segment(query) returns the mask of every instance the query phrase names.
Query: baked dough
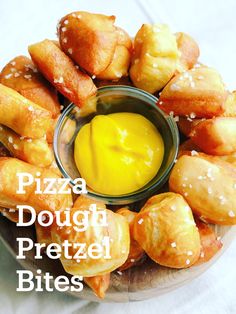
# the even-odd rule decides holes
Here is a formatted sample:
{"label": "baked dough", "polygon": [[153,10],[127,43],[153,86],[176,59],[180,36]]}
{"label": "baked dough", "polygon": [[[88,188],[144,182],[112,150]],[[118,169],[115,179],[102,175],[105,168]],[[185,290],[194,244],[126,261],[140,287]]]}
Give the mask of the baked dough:
{"label": "baked dough", "polygon": [[200,253],[200,239],[198,230],[197,230],[191,210],[184,198],[179,194],[169,192],[157,195],[150,198],[135,218],[134,223],[134,238],[142,247],[152,260],[161,265],[174,268],[186,268],[191,266],[198,260]]}
{"label": "baked dough", "polygon": [[100,299],[104,299],[105,295],[106,292],[109,287],[110,281],[110,273],[107,274],[98,276],[90,277],[84,277],[84,281],[94,292]]}
{"label": "baked dough", "polygon": [[49,111],[42,108],[24,97],[14,90],[5,86],[0,83],[0,123],[12,129],[17,133],[22,136],[33,138],[41,138],[46,135],[47,132],[50,127],[51,119],[51,114]]}
{"label": "baked dough", "polygon": [[167,25],[159,24],[150,25],[148,24],[144,24],[135,36],[134,45],[134,50],[130,72],[130,78],[135,86],[150,93],[154,93],[161,90],[173,76],[177,68],[177,64],[179,60],[179,52],[178,50],[175,36],[171,33]]}
{"label": "baked dough", "polygon": [[207,154],[199,153],[193,156],[189,155],[184,155],[179,158],[172,171],[170,176],[169,183],[170,190],[180,194],[184,197],[195,214],[203,220],[212,223],[223,225],[232,225],[236,224],[236,168],[229,163],[222,160],[218,157],[206,155]]}
{"label": "baked dough", "polygon": [[188,117],[192,119],[197,118],[210,118],[224,114],[225,109],[224,105],[228,94],[227,93],[221,77],[216,70],[201,65],[200,67],[194,68],[183,73],[176,75],[165,87],[162,91],[157,105],[164,111],[169,114],[171,113],[178,116]]}
{"label": "baked dough", "polygon": [[190,136],[193,142],[204,152],[208,154],[217,155],[224,155],[231,154],[236,152],[236,117],[215,117],[217,118],[202,121],[195,126],[191,131]]}
{"label": "baked dough", "polygon": [[[91,223],[95,216],[89,214],[88,230],[78,232],[74,229],[74,225],[67,227],[58,228],[56,224],[53,225],[51,230],[52,240],[60,245],[67,239],[70,243],[85,243],[88,245],[95,243],[102,244],[104,236],[108,236],[110,239],[110,252],[111,258],[109,259],[104,258],[105,252],[104,250],[101,258],[93,259],[88,256],[86,259],[82,259],[78,261],[74,259],[67,259],[62,254],[61,262],[66,272],[73,275],[79,275],[85,277],[92,277],[109,273],[121,266],[126,260],[129,254],[130,240],[128,223],[124,217],[111,211],[106,208],[105,204],[93,200],[82,195],[75,201],[70,213],[72,215],[78,210],[84,210],[88,211],[90,205],[95,204],[97,211],[106,210],[107,222],[108,226],[95,226]],[[72,247],[70,251],[72,256],[78,251]]]}
{"label": "baked dough", "polygon": [[[43,178],[53,178],[57,179],[61,177],[56,174],[51,170],[38,167],[34,166],[22,161],[15,158],[7,157],[0,157],[0,207],[17,209],[16,208],[17,205],[28,205],[33,207],[37,213],[43,210],[48,210],[53,212],[57,210],[69,208],[72,206],[72,198],[71,194],[36,194],[35,191],[36,187],[36,183],[33,184],[24,188],[26,192],[25,194],[17,194],[16,192],[18,188],[18,179],[17,174],[22,173],[27,173],[31,174],[35,178],[40,178],[42,188],[44,191],[45,185],[43,182]],[[59,183],[55,183],[55,188],[59,189]],[[41,176],[37,176],[38,173]]]}
{"label": "baked dough", "polygon": [[54,119],[60,114],[60,104],[58,100],[57,93],[54,87],[48,83],[38,71],[32,61],[28,58],[24,56],[18,56],[10,61],[3,69],[0,75],[0,83],[13,89],[20,93],[21,95],[35,103],[41,107],[51,112]]}
{"label": "baked dough", "polygon": [[30,54],[33,61],[41,72],[47,79],[51,84],[55,86],[58,91],[66,97],[72,102],[81,108],[85,104],[87,99],[94,95],[96,92],[96,88],[91,78],[86,74],[77,69],[69,57],[56,45],[52,41],[45,39],[44,41],[31,45],[28,48]]}

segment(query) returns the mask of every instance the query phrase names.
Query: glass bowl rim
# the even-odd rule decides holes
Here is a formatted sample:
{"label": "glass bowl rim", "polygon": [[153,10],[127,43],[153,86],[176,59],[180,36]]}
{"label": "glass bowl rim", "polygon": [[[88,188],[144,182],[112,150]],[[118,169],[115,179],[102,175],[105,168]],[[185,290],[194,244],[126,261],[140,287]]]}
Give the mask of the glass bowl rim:
{"label": "glass bowl rim", "polygon": [[[158,186],[159,183],[166,180],[176,159],[178,154],[179,144],[179,134],[177,125],[173,117],[168,115],[163,111],[156,105],[158,98],[151,94],[145,91],[138,88],[125,85],[111,85],[107,86],[103,86],[97,89],[96,96],[104,92],[112,90],[117,91],[130,92],[140,96],[144,96],[148,100],[148,104],[162,116],[166,120],[172,136],[174,148],[174,152],[173,157],[170,163],[163,173],[152,185],[148,187],[148,183],[142,188],[136,191],[130,193],[119,195],[109,195],[88,191],[86,195],[92,198],[103,201],[109,204],[114,204],[114,205],[123,203],[125,204],[127,200],[127,204],[133,202],[144,199],[148,195],[146,194],[152,195],[152,194]],[[75,185],[72,178],[67,172],[64,167],[61,161],[58,150],[59,132],[64,121],[70,112],[75,108],[79,109],[80,108],[71,102],[64,111],[63,111],[58,120],[55,128],[53,142],[53,151],[56,163],[58,167],[64,178],[69,179],[72,186]]]}

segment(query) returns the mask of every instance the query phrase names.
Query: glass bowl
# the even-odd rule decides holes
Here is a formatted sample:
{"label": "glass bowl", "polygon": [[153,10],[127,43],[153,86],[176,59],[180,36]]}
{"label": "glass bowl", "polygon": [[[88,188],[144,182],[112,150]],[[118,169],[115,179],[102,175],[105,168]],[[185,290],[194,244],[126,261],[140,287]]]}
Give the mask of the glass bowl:
{"label": "glass bowl", "polygon": [[80,174],[76,166],[74,159],[74,141],[80,129],[84,124],[88,123],[97,115],[105,115],[118,112],[129,112],[141,114],[153,123],[159,131],[163,138],[165,150],[162,165],[154,178],[150,182],[140,189],[134,192],[117,196],[113,196],[99,193],[94,191],[87,187],[89,197],[113,205],[120,205],[132,203],[148,197],[152,195],[156,192],[164,185],[168,178],[171,169],[177,156],[179,143],[179,135],[177,126],[173,118],[167,115],[156,106],[157,98],[154,96],[142,90],[127,86],[108,86],[99,88],[94,100],[96,104],[94,112],[88,113],[87,115],[72,103],[66,108],[60,117],[55,130],[53,148],[56,162],[61,172],[64,177],[69,179],[72,186],[76,178],[80,178]]}

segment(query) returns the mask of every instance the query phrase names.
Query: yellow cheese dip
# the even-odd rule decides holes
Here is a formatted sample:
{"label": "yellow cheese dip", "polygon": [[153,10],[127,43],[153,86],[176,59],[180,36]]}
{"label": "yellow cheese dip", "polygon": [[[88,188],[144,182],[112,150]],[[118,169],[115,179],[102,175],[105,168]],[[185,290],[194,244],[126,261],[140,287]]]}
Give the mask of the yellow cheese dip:
{"label": "yellow cheese dip", "polygon": [[164,146],[162,137],[154,125],[147,119],[140,114],[122,112],[106,115],[99,115],[94,117],[91,122],[83,126],[78,133],[75,141],[74,152],[75,162],[79,171],[81,176],[85,179],[88,186],[96,192],[115,196],[133,192],[141,188],[149,182],[156,174],[162,163],[164,152]]}

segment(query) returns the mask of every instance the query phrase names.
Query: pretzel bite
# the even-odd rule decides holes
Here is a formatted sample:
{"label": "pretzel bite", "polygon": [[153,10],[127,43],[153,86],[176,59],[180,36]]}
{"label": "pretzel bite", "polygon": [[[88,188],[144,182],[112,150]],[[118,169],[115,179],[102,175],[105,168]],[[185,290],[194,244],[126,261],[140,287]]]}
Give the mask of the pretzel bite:
{"label": "pretzel bite", "polygon": [[[83,196],[80,196],[75,202],[73,207],[70,212],[71,218],[72,226],[67,226],[60,228],[54,222],[51,231],[53,242],[62,245],[66,239],[68,242],[73,244],[84,243],[88,246],[95,244],[100,244],[100,255],[96,255],[96,260],[87,254],[86,258],[78,260],[74,258],[70,259],[66,259],[65,255],[62,255],[61,262],[66,272],[73,275],[79,275],[85,277],[92,277],[109,273],[121,266],[126,260],[128,256],[130,243],[129,228],[127,221],[124,217],[111,211],[111,210],[106,209],[105,203],[97,202]],[[76,230],[72,217],[77,211],[89,211],[89,209],[92,204],[96,204],[96,212],[105,211],[106,214],[107,226],[101,226],[101,222],[99,225],[99,219],[101,218],[101,214],[95,215],[94,213],[89,215],[87,228],[83,231]],[[105,236],[109,238],[110,248],[109,250],[110,258],[106,258],[105,248],[103,244]],[[70,249],[70,254],[74,257],[78,250],[78,249],[72,246]],[[82,222],[82,218],[77,219]],[[93,223],[96,222],[96,227]]]}
{"label": "pretzel bite", "polygon": [[13,156],[34,165],[41,167],[46,167],[52,164],[53,158],[53,154],[51,149],[48,145],[47,141],[44,139],[33,139],[21,137],[16,133],[10,129],[2,125],[0,128],[0,140],[10,152]]}
{"label": "pretzel bite", "polygon": [[37,104],[41,107],[51,112],[54,119],[60,114],[60,103],[59,103],[56,91],[42,76],[34,65],[30,59],[24,56],[18,56],[9,62],[3,69],[0,75],[0,83],[11,88],[15,90],[28,99]]}
{"label": "pretzel bite", "polygon": [[140,213],[135,217],[133,230],[135,239],[142,247],[152,260],[161,265],[174,268],[185,268],[189,267],[195,263],[199,257],[200,251],[200,240],[199,233],[196,227],[191,210],[187,203],[181,195],[169,192],[151,197],[145,204]]}
{"label": "pretzel bite", "polygon": [[62,50],[67,54],[82,68],[92,75],[97,75],[106,69],[112,61],[115,51],[117,43],[117,36],[116,29],[114,25],[115,20],[115,16],[109,16],[78,11],[67,15],[60,20],[58,27],[58,34]]}
{"label": "pretzel bite", "polygon": [[105,295],[106,292],[109,287],[110,281],[110,273],[107,274],[98,276],[90,277],[86,277],[84,278],[84,282],[89,286],[100,299],[104,299]]}
{"label": "pretzel bite", "polygon": [[30,46],[28,49],[32,59],[38,68],[51,84],[55,86],[58,91],[79,107],[83,106],[88,98],[96,93],[96,88],[91,78],[86,74],[77,69],[74,65],[70,58],[61,51],[60,48],[51,41],[47,39],[43,41]]}
{"label": "pretzel bite", "polygon": [[179,119],[177,123],[179,129],[181,133],[185,135],[187,137],[189,137],[192,130],[197,124],[203,120],[204,119],[195,119],[179,117]]}
{"label": "pretzel bite", "polygon": [[194,213],[204,221],[222,225],[232,225],[236,224],[236,168],[227,162],[226,162],[215,156],[209,156],[199,152],[198,155],[192,156],[184,155],[179,158],[172,171],[170,176],[169,183],[170,190],[171,190],[184,196]]}
{"label": "pretzel bite", "polygon": [[107,80],[119,80],[121,77],[128,76],[128,70],[130,65],[131,59],[132,48],[132,44],[131,40],[129,36],[123,29],[116,27],[117,41],[117,43],[114,54],[110,63],[107,68],[96,76],[98,79]]}
{"label": "pretzel bite", "polygon": [[129,209],[124,207],[115,212],[119,214],[126,218],[129,224],[130,234],[130,247],[128,259],[126,261],[119,269],[121,271],[125,270],[140,263],[140,261],[144,258],[145,254],[145,253],[141,246],[134,240],[133,233],[133,226],[134,218],[136,217],[137,213],[129,210]]}
{"label": "pretzel bite", "polygon": [[209,118],[220,115],[224,113],[224,104],[227,97],[227,93],[221,78],[217,71],[211,68],[201,66],[187,71],[181,74],[176,75],[165,87],[162,92],[157,105],[164,111],[169,114],[172,113],[179,116],[186,116],[192,118]]}
{"label": "pretzel bite", "polygon": [[225,155],[230,154],[236,151],[236,117],[216,117],[216,118],[203,121],[196,125],[192,130],[190,136],[193,142],[204,152],[208,154],[217,155]]}
{"label": "pretzel bite", "polygon": [[222,115],[222,116],[227,117],[236,117],[236,91],[233,92],[228,94],[228,96],[225,103],[225,111]]}
{"label": "pretzel bite", "polygon": [[46,133],[50,126],[51,118],[51,113],[22,96],[18,93],[12,89],[0,84],[0,124],[7,126],[22,136],[33,138],[42,138]]}
{"label": "pretzel bite", "polygon": [[134,45],[134,50],[130,72],[130,76],[132,81],[135,86],[151,93],[161,90],[167,83],[175,73],[179,58],[179,54],[175,37],[170,31],[167,25],[157,24],[152,25],[144,24],[135,36]]}
{"label": "pretzel bite", "polygon": [[182,32],[179,32],[175,34],[178,48],[180,52],[180,58],[178,63],[177,70],[179,72],[183,72],[190,69],[197,63],[200,53],[198,45],[195,41],[191,36],[187,34]]}
{"label": "pretzel bite", "polygon": [[[36,187],[36,183],[35,181],[30,185],[24,187],[25,194],[18,194],[17,191],[19,186],[18,181],[18,177],[19,173],[26,173],[30,174],[35,178],[40,179],[41,190],[45,191],[44,190],[47,185],[44,181],[45,178],[50,178],[59,179],[60,177],[50,170],[34,166],[22,161],[15,158],[7,157],[0,157],[0,207],[4,207],[16,209],[16,205],[28,205],[33,207],[38,214],[42,210],[48,210],[53,212],[61,209],[70,208],[72,204],[72,198],[71,194],[41,194],[35,193]],[[59,190],[60,186],[59,182],[56,181],[54,184],[55,189]]]}
{"label": "pretzel bite", "polygon": [[202,222],[198,219],[196,219],[196,224],[200,235],[201,247],[201,251],[200,256],[198,260],[195,264],[195,265],[199,265],[203,263],[207,262],[216,255],[217,252],[221,249],[223,245],[222,243],[217,237],[213,229],[207,224],[203,222]]}

